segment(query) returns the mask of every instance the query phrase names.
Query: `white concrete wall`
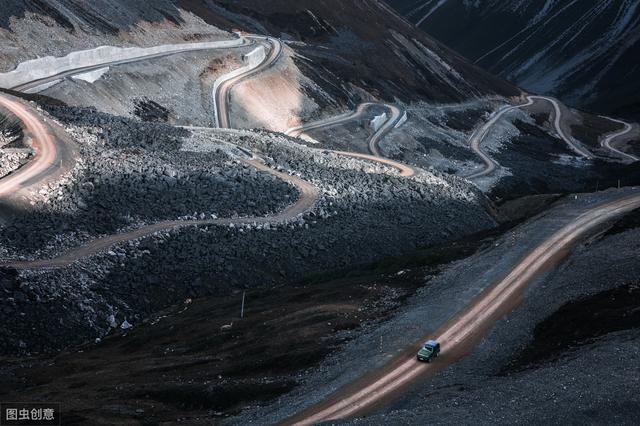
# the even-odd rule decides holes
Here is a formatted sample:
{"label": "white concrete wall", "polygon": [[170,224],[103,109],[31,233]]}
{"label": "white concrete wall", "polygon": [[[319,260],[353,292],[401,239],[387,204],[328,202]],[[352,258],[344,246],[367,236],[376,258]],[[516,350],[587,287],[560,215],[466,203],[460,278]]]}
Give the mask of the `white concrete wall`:
{"label": "white concrete wall", "polygon": [[[216,95],[220,87],[223,83],[250,71],[259,66],[266,57],[266,50],[263,44],[259,46],[247,55],[243,55],[243,60],[245,60],[245,65],[226,74],[222,75],[215,80],[212,91],[214,111],[215,112],[214,119],[215,128],[220,128],[220,118],[218,115],[217,97]],[[263,58],[255,63],[261,56]]]}
{"label": "white concrete wall", "polygon": [[252,67],[256,67],[262,63],[266,58],[266,50],[264,45],[260,45],[260,46],[256,48],[242,57],[243,60],[246,65]]}
{"label": "white concrete wall", "polygon": [[407,111],[405,110],[403,113],[403,114],[394,127],[396,129],[403,125],[408,119]]}
{"label": "white concrete wall", "polygon": [[384,124],[387,120],[388,118],[386,113],[377,116],[372,119],[369,124],[369,128],[375,132],[377,132]]}
{"label": "white concrete wall", "polygon": [[194,50],[219,49],[237,47],[246,43],[243,38],[212,42],[190,43],[164,45],[145,48],[136,47],[124,48],[109,46],[103,46],[93,49],[73,52],[63,57],[54,57],[50,56],[31,60],[20,63],[15,70],[0,74],[0,88],[12,88],[38,80],[50,77],[80,68],[83,68],[108,65],[114,62],[124,62],[148,57]]}

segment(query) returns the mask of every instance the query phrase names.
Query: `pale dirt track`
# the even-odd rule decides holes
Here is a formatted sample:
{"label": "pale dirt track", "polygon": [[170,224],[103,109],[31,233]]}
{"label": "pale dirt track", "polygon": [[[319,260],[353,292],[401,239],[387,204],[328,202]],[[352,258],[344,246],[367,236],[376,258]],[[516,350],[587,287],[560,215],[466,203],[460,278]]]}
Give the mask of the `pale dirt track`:
{"label": "pale dirt track", "polygon": [[261,171],[269,173],[295,186],[300,193],[297,201],[280,212],[273,215],[268,216],[237,218],[226,218],[206,220],[180,220],[164,221],[137,228],[133,230],[95,239],[82,246],[70,250],[55,258],[30,261],[10,262],[1,266],[9,266],[21,269],[48,269],[65,267],[83,258],[94,255],[118,243],[129,241],[145,237],[158,232],[164,232],[190,226],[201,226],[214,225],[223,226],[232,224],[236,225],[253,224],[276,224],[285,222],[311,210],[319,196],[319,190],[309,183],[297,177],[273,170],[260,161],[253,159],[251,160],[239,160]]}
{"label": "pale dirt track", "polygon": [[[189,226],[196,226],[242,224],[275,224],[285,222],[309,211],[313,208],[320,195],[320,191],[313,185],[297,177],[273,170],[257,159],[248,160],[239,159],[261,171],[269,173],[294,185],[299,190],[299,197],[297,201],[282,211],[273,215],[260,217],[232,218],[184,221],[178,220],[158,222],[128,231],[95,239],[81,246],[65,252],[54,258],[29,261],[19,261],[7,262],[1,265],[22,269],[45,269],[65,267],[81,259],[98,253],[118,243],[129,241],[151,235],[157,232],[167,231]],[[55,159],[56,141],[46,130],[39,118],[33,114],[25,113],[23,109],[8,101],[7,105],[17,110],[19,114],[16,114],[34,134],[34,143],[45,148],[38,151],[39,157],[21,170],[31,170],[25,178],[31,180],[38,172],[55,166],[51,158]],[[267,59],[257,67],[239,76],[224,83],[216,95],[220,99],[227,100],[229,90],[240,81],[271,66],[279,59],[281,51],[281,44],[273,42],[273,47]],[[226,104],[220,111],[221,122],[228,123],[229,119]],[[0,183],[0,189],[7,185],[7,190],[11,190],[17,184],[10,180],[7,184],[4,178]]]}
{"label": "pale dirt track", "polygon": [[228,108],[229,104],[229,96],[232,88],[237,84],[255,74],[261,73],[274,65],[278,60],[282,53],[282,45],[279,40],[266,37],[252,36],[247,37],[257,41],[266,41],[271,47],[269,53],[265,59],[258,66],[230,79],[226,80],[219,86],[217,91],[214,95],[216,111],[216,122],[220,128],[232,128],[231,124],[231,120]]}
{"label": "pale dirt track", "polygon": [[384,125],[369,138],[368,144],[371,155],[347,151],[325,150],[339,155],[362,159],[380,163],[398,170],[400,176],[407,177],[413,176],[416,172],[414,168],[400,162],[382,156],[378,147],[379,141],[397,124],[401,114],[400,109],[393,105],[373,102],[367,102],[358,105],[355,111],[327,118],[288,129],[284,134],[294,137],[299,137],[306,132],[313,130],[330,128],[336,126],[360,119],[364,114],[366,109],[373,106],[380,106],[388,109],[392,113]]}
{"label": "pale dirt track", "polygon": [[65,146],[59,146],[51,128],[41,120],[37,112],[30,106],[14,98],[10,98],[6,95],[0,95],[0,105],[18,118],[22,123],[25,135],[31,142],[31,146],[36,153],[29,163],[4,178],[0,180],[0,197],[10,196],[27,187],[43,179],[57,170],[60,162],[59,149]]}
{"label": "pale dirt track", "polygon": [[17,86],[11,87],[12,90],[23,92],[39,92],[38,88],[45,87],[50,83],[72,76],[85,73],[103,68],[143,61],[148,60],[161,58],[189,52],[240,48],[253,45],[254,43],[245,39],[241,39],[242,43],[232,47],[193,47],[186,49],[178,49],[171,51],[153,54],[143,54],[137,57],[123,60],[110,61],[106,61],[96,65],[86,66],[80,67],[65,71],[46,77],[34,80]]}
{"label": "pale dirt track", "polygon": [[601,141],[601,146],[611,151],[615,154],[629,161],[633,162],[640,161],[640,159],[636,156],[622,151],[612,146],[611,142],[616,139],[626,135],[631,132],[632,128],[630,124],[620,120],[608,117],[604,117],[612,121],[623,125],[624,126],[623,130],[609,134]]}
{"label": "pale dirt track", "polygon": [[482,143],[493,126],[505,114],[515,109],[523,108],[534,104],[533,100],[529,98],[527,103],[520,105],[512,106],[502,109],[495,114],[479,129],[473,133],[470,139],[470,147],[481,159],[485,165],[484,169],[466,176],[467,179],[476,179],[491,174],[496,168],[498,164],[495,160],[485,153],[481,146]]}
{"label": "pale dirt track", "polygon": [[[508,274],[505,278],[491,286],[479,296],[462,312],[454,317],[438,330],[426,336],[379,371],[374,372],[338,391],[326,401],[315,406],[283,423],[287,425],[309,425],[331,420],[342,419],[368,413],[391,400],[400,392],[418,381],[447,367],[468,353],[476,342],[502,317],[518,305],[523,296],[524,291],[533,278],[557,262],[582,237],[590,231],[609,220],[640,207],[640,194],[622,196],[618,200],[592,208],[564,227],[524,257]],[[423,341],[434,337],[442,343],[442,356],[430,364],[419,363],[415,358],[415,353]]]}
{"label": "pale dirt track", "polygon": [[[545,101],[550,103],[554,110],[554,127],[557,134],[567,145],[571,149],[578,155],[584,158],[590,159],[594,157],[591,153],[581,146],[575,143],[572,138],[568,136],[562,128],[561,124],[562,120],[562,111],[558,102],[552,98],[541,96],[527,96],[527,102],[523,104],[508,107],[500,110],[491,117],[489,121],[472,134],[470,141],[470,147],[480,158],[484,164],[484,168],[478,171],[469,174],[464,177],[471,180],[487,176],[495,171],[499,164],[484,151],[481,145],[493,125],[507,113],[516,109],[529,107],[536,101]],[[611,135],[610,140],[619,137],[627,133],[627,131]]]}

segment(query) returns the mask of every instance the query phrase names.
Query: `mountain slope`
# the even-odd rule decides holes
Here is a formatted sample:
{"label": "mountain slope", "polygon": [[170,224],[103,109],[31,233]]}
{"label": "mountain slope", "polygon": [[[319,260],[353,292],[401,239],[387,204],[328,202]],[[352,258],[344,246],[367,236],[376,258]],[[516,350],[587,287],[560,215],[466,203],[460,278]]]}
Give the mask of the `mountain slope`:
{"label": "mountain slope", "polygon": [[535,92],[555,95],[571,105],[609,113],[640,116],[640,66],[637,59],[640,55],[640,2],[633,0],[607,0],[595,2],[547,0],[543,2],[532,0],[521,0],[506,2],[495,0],[390,0],[391,4],[411,21],[445,44],[461,53],[473,62],[496,74],[503,76],[523,88]]}
{"label": "mountain slope", "polygon": [[[181,39],[191,41],[221,37],[218,29],[228,30],[241,29],[256,33],[267,33],[290,41],[290,46],[300,54],[296,61],[306,74],[316,74],[311,78],[348,99],[353,94],[353,86],[390,101],[397,98],[407,101],[420,99],[441,102],[458,102],[472,97],[497,94],[510,97],[519,93],[516,88],[476,67],[411,26],[384,3],[376,0],[356,1],[321,0],[292,2],[279,0],[258,1],[254,0],[227,1],[153,0],[138,4],[121,0],[100,0],[88,4],[74,0],[9,0],[0,14],[0,25],[8,31],[0,30],[0,65],[9,70],[20,61],[50,54],[59,56],[70,51],[104,44],[149,45]],[[33,38],[46,39],[46,43],[33,44]]]}
{"label": "mountain slope", "polygon": [[[306,0],[294,2],[283,0],[256,1],[252,0],[224,0],[217,2],[228,11],[226,17],[239,26],[255,32],[265,31],[285,39],[299,40],[306,44],[294,47],[314,63],[320,63],[330,71],[349,82],[373,91],[391,101],[395,96],[407,100],[425,98],[440,102],[454,102],[476,95],[487,94],[492,92],[507,96],[519,94],[517,89],[471,65],[457,54],[426,36],[397,15],[383,2],[375,0],[353,1],[320,0],[316,1]],[[204,17],[202,2],[182,0],[179,5]],[[220,12],[212,7],[212,2],[205,2],[216,19]],[[237,16],[249,17],[253,22],[238,21]]]}

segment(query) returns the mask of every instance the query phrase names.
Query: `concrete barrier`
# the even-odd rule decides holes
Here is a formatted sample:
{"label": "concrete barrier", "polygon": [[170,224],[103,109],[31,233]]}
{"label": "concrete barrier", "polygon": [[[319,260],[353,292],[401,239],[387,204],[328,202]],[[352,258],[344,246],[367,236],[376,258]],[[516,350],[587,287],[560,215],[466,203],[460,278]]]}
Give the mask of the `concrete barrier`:
{"label": "concrete barrier", "polygon": [[126,62],[150,57],[196,50],[219,49],[238,47],[246,43],[245,39],[239,37],[238,39],[209,42],[173,44],[143,48],[139,47],[124,48],[109,46],[102,46],[97,48],[73,52],[63,57],[54,57],[50,56],[22,62],[12,71],[0,74],[0,87],[12,89],[28,83],[47,78],[78,69],[104,66],[119,62]]}
{"label": "concrete barrier", "polygon": [[242,56],[242,60],[246,66],[255,67],[259,66],[266,58],[266,51],[265,46],[261,45],[250,52]]}
{"label": "concrete barrier", "polygon": [[368,127],[370,129],[374,132],[376,132],[387,122],[388,118],[387,113],[383,113],[383,114],[376,116],[369,122]]}
{"label": "concrete barrier", "polygon": [[396,129],[402,126],[408,119],[408,115],[406,109],[394,127]]}

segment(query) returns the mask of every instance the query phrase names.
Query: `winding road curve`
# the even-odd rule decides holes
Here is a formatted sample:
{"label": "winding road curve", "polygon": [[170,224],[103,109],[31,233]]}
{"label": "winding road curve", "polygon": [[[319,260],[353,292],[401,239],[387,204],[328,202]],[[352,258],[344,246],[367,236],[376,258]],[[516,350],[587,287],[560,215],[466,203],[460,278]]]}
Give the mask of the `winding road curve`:
{"label": "winding road curve", "polygon": [[[175,220],[158,222],[128,231],[95,239],[81,246],[69,250],[53,258],[28,261],[12,261],[0,264],[0,266],[9,266],[20,269],[47,269],[65,267],[81,259],[98,253],[115,244],[141,238],[158,232],[172,230],[190,226],[260,224],[276,224],[289,221],[311,210],[321,195],[319,189],[302,179],[271,169],[258,159],[243,159],[238,160],[261,171],[269,173],[295,186],[300,193],[297,201],[282,211],[273,215],[258,217],[213,219],[209,220]],[[56,153],[56,139],[45,131],[38,116],[25,113],[22,104],[12,102],[0,97],[6,106],[22,120],[27,128],[33,130],[34,143],[38,148],[36,159],[26,167],[28,171],[20,174],[24,180],[37,179],[39,170],[53,165],[51,152]],[[246,71],[232,80],[226,81],[219,86],[219,92],[214,94],[226,104],[229,98],[228,91],[238,82],[273,65],[280,57],[281,46],[278,40],[266,60],[257,67]],[[226,105],[219,109],[222,124],[228,124],[228,111]],[[4,178],[0,183],[0,189],[5,187],[8,192],[18,185],[12,181],[6,184]],[[251,36],[255,39],[261,39],[273,42],[271,38]]]}
{"label": "winding road curve", "polygon": [[230,93],[233,86],[255,74],[260,73],[268,69],[277,63],[282,54],[283,49],[281,41],[274,38],[254,35],[245,36],[255,43],[265,43],[270,45],[269,53],[262,62],[255,67],[247,69],[239,73],[233,72],[219,78],[214,84],[213,94],[215,115],[215,121],[216,127],[223,128],[232,128],[228,107],[230,103]]}
{"label": "winding road curve", "polygon": [[[484,151],[481,146],[482,143],[493,126],[507,113],[515,109],[528,107],[534,104],[535,101],[545,101],[550,103],[554,109],[554,127],[558,135],[575,153],[584,158],[591,159],[595,157],[584,148],[576,143],[572,138],[568,136],[561,126],[562,116],[562,112],[559,103],[553,98],[542,96],[532,96],[527,96],[527,102],[523,104],[506,107],[493,114],[490,119],[479,129],[473,133],[470,139],[470,145],[472,150],[480,157],[484,164],[484,169],[469,174],[464,177],[471,180],[487,176],[495,171],[499,164]],[[611,139],[621,136],[621,134],[615,134]]]}
{"label": "winding road curve", "polygon": [[31,146],[35,153],[34,157],[27,164],[0,180],[0,197],[6,197],[15,194],[20,190],[33,185],[58,171],[63,159],[65,152],[69,147],[62,143],[59,144],[49,125],[42,122],[37,111],[29,105],[14,98],[3,94],[0,98],[0,106],[4,108],[19,119],[22,123],[25,136],[31,140]]}
{"label": "winding road curve", "polygon": [[106,60],[96,64],[87,66],[81,66],[63,71],[9,87],[10,89],[22,92],[38,92],[40,88],[44,88],[49,87],[53,83],[67,77],[83,74],[108,67],[165,57],[188,52],[235,49],[254,45],[255,41],[249,39],[244,37],[240,37],[235,44],[235,40],[216,42],[191,43],[189,47],[181,48],[177,45],[167,45],[158,47],[166,47],[167,50],[159,53],[145,53],[143,48],[138,56],[125,59],[110,61]]}
{"label": "winding road curve", "polygon": [[484,169],[466,176],[467,179],[476,179],[493,173],[499,164],[484,151],[481,146],[482,143],[491,129],[497,121],[501,119],[503,115],[515,109],[527,107],[533,105],[534,101],[530,98],[528,98],[528,102],[524,104],[506,107],[493,114],[487,122],[479,129],[473,133],[470,139],[470,145],[472,150],[481,158],[485,165]]}
{"label": "winding road curve", "polygon": [[613,140],[623,136],[629,133],[632,129],[631,124],[625,122],[614,118],[608,117],[602,117],[621,124],[625,127],[620,131],[609,134],[601,141],[601,146],[609,150],[623,158],[631,161],[632,162],[640,161],[640,159],[636,156],[622,151],[612,146],[611,143]]}
{"label": "winding road curve", "polygon": [[576,154],[585,158],[591,159],[595,156],[583,147],[575,143],[573,139],[566,134],[561,125],[562,117],[562,113],[560,105],[556,99],[544,96],[528,96],[529,99],[546,101],[552,104],[554,111],[554,126],[557,133]]}
{"label": "winding road curve", "polygon": [[311,210],[319,197],[319,190],[311,184],[295,176],[274,170],[267,166],[262,161],[255,159],[246,160],[241,158],[242,162],[259,170],[273,175],[295,186],[300,193],[297,201],[278,213],[269,216],[238,218],[226,218],[206,220],[178,220],[164,221],[140,227],[133,230],[103,237],[92,240],[86,244],[68,251],[54,258],[30,261],[9,262],[0,266],[9,266],[20,269],[48,269],[65,267],[81,259],[98,253],[107,249],[115,244],[145,237],[158,232],[168,231],[191,226],[223,225],[252,225],[285,223],[290,220]]}

